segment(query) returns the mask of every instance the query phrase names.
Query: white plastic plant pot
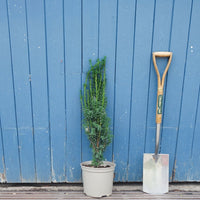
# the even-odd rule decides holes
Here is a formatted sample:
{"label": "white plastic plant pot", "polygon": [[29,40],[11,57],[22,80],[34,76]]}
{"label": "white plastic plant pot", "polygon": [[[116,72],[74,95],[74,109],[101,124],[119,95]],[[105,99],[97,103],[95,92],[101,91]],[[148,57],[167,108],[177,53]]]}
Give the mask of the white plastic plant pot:
{"label": "white plastic plant pot", "polygon": [[86,166],[91,164],[91,161],[87,161],[82,163],[81,162],[82,174],[83,182],[84,192],[87,196],[94,197],[102,197],[109,196],[112,194],[113,182],[115,166],[115,164],[111,162],[104,161],[103,164],[105,166],[110,166],[108,167],[100,168],[96,168],[88,166]]}

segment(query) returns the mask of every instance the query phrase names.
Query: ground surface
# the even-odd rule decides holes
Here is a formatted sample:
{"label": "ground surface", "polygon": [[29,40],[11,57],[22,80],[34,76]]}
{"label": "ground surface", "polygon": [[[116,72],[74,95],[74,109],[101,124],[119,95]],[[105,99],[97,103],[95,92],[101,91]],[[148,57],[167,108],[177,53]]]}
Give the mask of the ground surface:
{"label": "ground surface", "polygon": [[[40,192],[36,191],[30,192],[26,191],[28,192],[1,192],[0,197],[0,199],[24,199],[28,200],[35,199],[47,200],[60,199],[71,199],[75,200],[82,199],[96,199],[94,198],[88,197],[84,195],[81,191],[74,191],[60,192],[62,191],[56,192]],[[154,196],[142,193],[143,192],[137,191],[124,191],[118,192],[120,191],[114,191],[112,195],[113,196],[101,198],[104,199],[122,200],[141,199],[191,199],[200,199],[200,192],[171,192],[165,195],[158,195]]]}
{"label": "ground surface", "polygon": [[[88,197],[83,193],[83,189],[81,185],[51,186],[23,186],[3,185],[0,188],[0,199],[24,199],[29,200],[34,199],[41,200],[64,199],[69,199],[74,200],[83,199],[81,200],[88,199],[96,199],[94,198]],[[170,190],[168,194],[162,195],[152,195],[146,194],[142,192],[142,184],[130,184],[126,185],[122,184],[118,184],[114,186],[112,196],[101,198],[104,199],[123,200],[123,199],[127,200],[136,199],[190,199],[200,199],[200,184],[176,184],[170,185]]]}

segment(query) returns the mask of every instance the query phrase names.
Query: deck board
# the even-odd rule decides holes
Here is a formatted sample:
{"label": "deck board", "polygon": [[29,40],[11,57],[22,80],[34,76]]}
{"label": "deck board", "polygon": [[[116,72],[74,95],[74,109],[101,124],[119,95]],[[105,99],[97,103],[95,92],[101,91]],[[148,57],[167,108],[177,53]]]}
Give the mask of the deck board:
{"label": "deck board", "polygon": [[[35,199],[43,199],[47,200],[54,199],[74,199],[72,200],[79,199],[96,199],[87,196],[81,191],[65,191],[67,192],[61,191],[56,191],[58,192],[52,191],[11,191],[7,192],[3,190],[0,194],[0,199],[24,199],[28,200]],[[164,200],[171,199],[200,199],[200,192],[179,192],[181,191],[169,192],[168,194],[162,195],[152,195],[146,194],[140,191],[114,191],[111,197],[105,197],[102,199],[114,199],[112,200],[123,199],[127,200],[134,199],[166,199]]]}

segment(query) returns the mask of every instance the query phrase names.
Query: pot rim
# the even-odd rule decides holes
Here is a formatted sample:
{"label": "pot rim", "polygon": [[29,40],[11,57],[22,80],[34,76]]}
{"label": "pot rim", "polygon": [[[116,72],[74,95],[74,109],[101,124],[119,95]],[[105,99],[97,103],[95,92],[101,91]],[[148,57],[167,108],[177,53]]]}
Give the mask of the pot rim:
{"label": "pot rim", "polygon": [[91,164],[92,161],[84,161],[86,162],[82,162],[81,165],[80,163],[82,170],[86,171],[95,172],[93,171],[98,172],[103,172],[101,173],[108,172],[114,171],[116,164],[114,162],[104,161],[103,160],[103,165],[109,165],[109,167],[105,168],[97,168],[86,166],[84,166],[84,164],[87,165],[87,164]]}

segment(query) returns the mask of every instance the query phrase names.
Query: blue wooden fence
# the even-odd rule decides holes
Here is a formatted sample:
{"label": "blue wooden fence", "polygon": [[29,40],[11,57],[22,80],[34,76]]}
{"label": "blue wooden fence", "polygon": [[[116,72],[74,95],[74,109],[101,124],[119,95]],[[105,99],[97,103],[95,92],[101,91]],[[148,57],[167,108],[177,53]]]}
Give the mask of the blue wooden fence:
{"label": "blue wooden fence", "polygon": [[[113,141],[107,150],[105,156],[109,160],[113,160],[117,163],[115,181],[120,182],[142,181],[142,161],[144,152],[153,152],[155,140],[155,114],[157,79],[152,62],[152,51],[173,51],[173,57],[166,81],[163,125],[160,152],[170,154],[170,181],[200,181],[200,175],[200,42],[200,0],[51,0],[0,0],[0,164],[0,182],[81,182],[80,161],[91,160],[91,151],[86,137],[81,127],[81,111],[79,97],[79,92],[85,77],[85,73],[89,67],[88,59],[94,60],[107,56],[107,79],[108,113],[111,118],[111,126],[114,136]],[[166,60],[158,60],[158,65],[161,69],[166,64]]]}

